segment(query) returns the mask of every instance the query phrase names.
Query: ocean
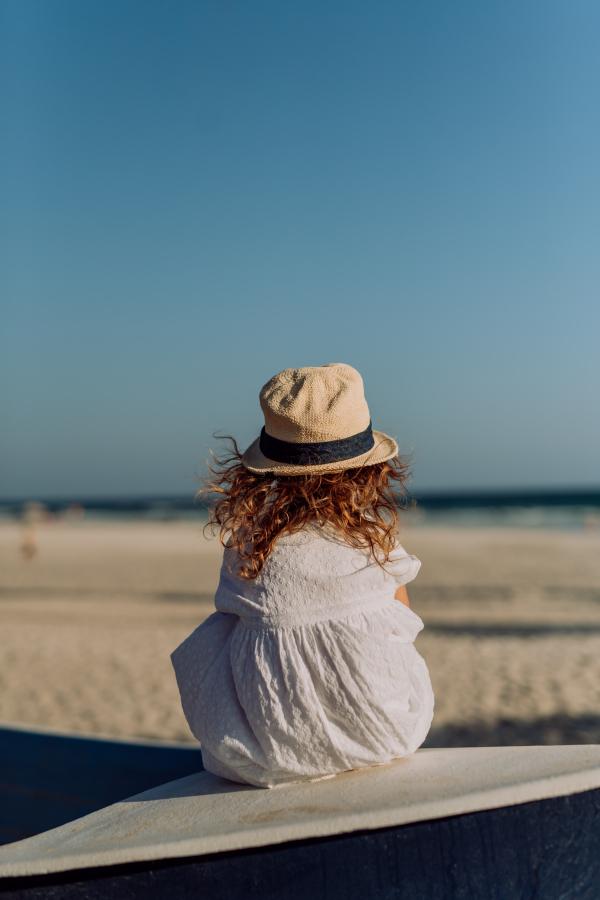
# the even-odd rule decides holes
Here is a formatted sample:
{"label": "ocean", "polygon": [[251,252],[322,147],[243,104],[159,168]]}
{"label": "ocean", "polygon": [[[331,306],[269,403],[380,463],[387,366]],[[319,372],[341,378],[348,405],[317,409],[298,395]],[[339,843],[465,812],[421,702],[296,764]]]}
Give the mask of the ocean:
{"label": "ocean", "polygon": [[[410,521],[411,526],[502,527],[543,528],[595,531],[600,529],[600,488],[582,489],[573,489],[419,492],[412,494],[417,504],[414,510],[401,514]],[[56,517],[89,521],[142,519],[150,521],[202,520],[207,516],[206,507],[202,504],[195,504],[192,495],[148,497],[80,497],[25,498],[0,500],[0,519],[9,520],[20,519],[39,520]]]}

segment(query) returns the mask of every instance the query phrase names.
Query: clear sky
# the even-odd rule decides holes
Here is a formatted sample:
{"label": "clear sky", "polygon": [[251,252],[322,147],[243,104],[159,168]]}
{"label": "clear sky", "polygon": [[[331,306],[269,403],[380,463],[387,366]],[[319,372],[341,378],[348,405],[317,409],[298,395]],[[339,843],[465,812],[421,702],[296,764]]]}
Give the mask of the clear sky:
{"label": "clear sky", "polygon": [[186,493],[216,430],[234,433],[246,446],[262,426],[257,394],[264,381],[284,368],[346,361],[363,373],[374,426],[396,436],[415,456],[418,489],[598,485],[600,481],[600,4],[595,0],[225,0],[0,0],[2,152],[0,157],[2,442],[0,497]]}

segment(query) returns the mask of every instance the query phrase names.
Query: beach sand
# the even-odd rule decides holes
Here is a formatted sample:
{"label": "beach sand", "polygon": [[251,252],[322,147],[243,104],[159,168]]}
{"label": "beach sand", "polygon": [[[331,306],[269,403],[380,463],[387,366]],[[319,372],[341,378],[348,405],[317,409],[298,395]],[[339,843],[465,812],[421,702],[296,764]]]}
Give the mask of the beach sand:
{"label": "beach sand", "polygon": [[[213,609],[212,600],[220,569],[221,549],[217,540],[205,540],[199,523],[105,522],[84,521],[54,522],[37,526],[38,553],[28,560],[20,550],[22,534],[18,524],[0,524],[0,716],[2,720],[75,731],[176,740],[192,739],[181,710],[169,654]],[[546,530],[439,528],[419,526],[407,529],[402,543],[424,562],[420,575],[409,588],[411,603],[426,625],[416,644],[430,669],[437,707],[427,746],[600,742],[600,535]]]}

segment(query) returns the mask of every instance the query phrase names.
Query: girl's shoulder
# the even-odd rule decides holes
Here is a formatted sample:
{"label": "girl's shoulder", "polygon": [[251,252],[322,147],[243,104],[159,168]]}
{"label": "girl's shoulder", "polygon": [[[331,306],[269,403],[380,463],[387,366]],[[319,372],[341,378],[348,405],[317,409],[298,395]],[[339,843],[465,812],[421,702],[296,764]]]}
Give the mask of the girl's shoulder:
{"label": "girl's shoulder", "polygon": [[[291,565],[302,565],[312,568],[311,560],[322,565],[324,560],[338,560],[349,555],[356,555],[357,550],[349,545],[336,530],[326,525],[322,526],[312,523],[306,527],[294,533],[283,533],[277,538],[261,572],[258,577],[259,582],[262,575],[275,568]],[[230,571],[235,572],[238,564],[237,550],[226,546],[224,552],[224,563]]]}
{"label": "girl's shoulder", "polygon": [[[260,573],[252,584],[257,590],[274,578],[279,579],[287,572],[303,573],[303,577],[309,578],[339,576],[357,573],[362,570],[371,579],[386,581],[390,576],[401,585],[415,578],[420,566],[420,560],[409,554],[398,541],[387,560],[380,566],[367,548],[358,548],[349,544],[337,530],[331,526],[312,524],[293,534],[287,533],[279,536]],[[236,551],[225,549],[224,568],[235,577],[239,562]]]}
{"label": "girl's shoulder", "polygon": [[309,569],[316,568],[324,570],[331,564],[332,572],[340,567],[345,570],[354,571],[365,568],[376,568],[383,573],[412,580],[420,569],[420,561],[404,549],[398,539],[387,560],[380,559],[381,566],[368,548],[359,548],[349,543],[340,532],[328,525],[321,526],[312,524],[305,529],[292,535],[282,535],[276,542],[272,552],[271,565],[287,564],[287,562],[304,563]]}

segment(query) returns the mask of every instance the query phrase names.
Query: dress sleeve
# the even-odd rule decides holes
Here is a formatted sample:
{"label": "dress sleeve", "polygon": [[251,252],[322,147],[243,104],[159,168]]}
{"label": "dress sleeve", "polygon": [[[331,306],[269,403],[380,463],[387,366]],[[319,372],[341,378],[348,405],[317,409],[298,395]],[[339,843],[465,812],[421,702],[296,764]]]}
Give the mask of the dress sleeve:
{"label": "dress sleeve", "polygon": [[408,554],[399,543],[390,555],[389,561],[385,564],[385,568],[394,578],[399,587],[412,581],[418,573],[421,566],[421,562],[416,556]]}

